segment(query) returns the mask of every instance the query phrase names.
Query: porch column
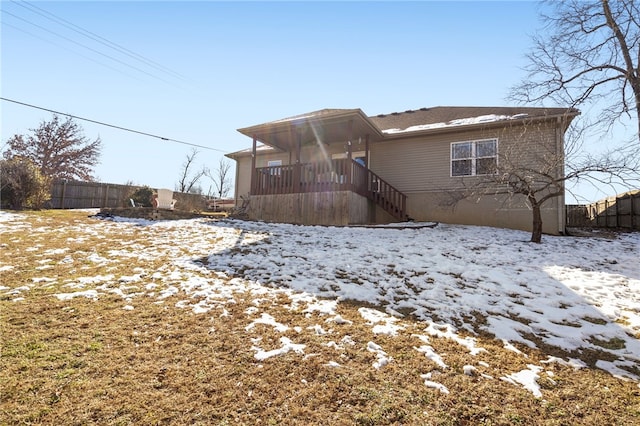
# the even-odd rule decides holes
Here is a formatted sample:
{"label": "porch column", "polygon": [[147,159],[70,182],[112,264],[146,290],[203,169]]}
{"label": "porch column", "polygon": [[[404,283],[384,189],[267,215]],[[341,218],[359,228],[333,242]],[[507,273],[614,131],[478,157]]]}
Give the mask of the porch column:
{"label": "porch column", "polygon": [[301,152],[302,134],[300,128],[294,131],[296,136],[295,147],[295,164],[293,172],[293,193],[301,193]]}
{"label": "porch column", "polygon": [[347,139],[348,137],[347,146],[347,157],[349,161],[349,163],[352,159],[352,149],[353,129],[353,122],[351,119],[348,123],[348,132]]}
{"label": "porch column", "polygon": [[369,141],[370,135],[368,134],[366,134],[365,141],[365,168],[368,169],[369,169],[369,149],[370,151]]}
{"label": "porch column", "polygon": [[352,154],[352,150],[353,128],[353,120],[349,120],[348,124],[348,128],[347,155],[347,177],[348,181],[346,182],[349,187],[349,189],[353,190],[353,175]]}
{"label": "porch column", "polygon": [[251,166],[251,180],[250,195],[256,195],[256,166],[257,138],[255,134],[253,137],[252,153]]}

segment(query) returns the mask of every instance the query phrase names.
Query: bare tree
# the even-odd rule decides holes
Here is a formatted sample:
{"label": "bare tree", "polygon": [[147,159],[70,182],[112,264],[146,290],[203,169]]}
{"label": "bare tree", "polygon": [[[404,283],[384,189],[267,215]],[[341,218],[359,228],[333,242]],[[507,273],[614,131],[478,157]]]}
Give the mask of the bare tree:
{"label": "bare tree", "polygon": [[578,106],[595,105],[602,110],[594,120],[608,131],[617,122],[626,117],[637,120],[637,139],[640,140],[640,11],[639,2],[632,0],[570,0],[566,1],[548,1],[551,13],[541,15],[546,25],[544,33],[533,38],[534,47],[527,56],[529,63],[525,69],[528,73],[527,77],[511,91],[511,99],[519,102],[534,103],[550,100],[560,105]]}
{"label": "bare tree", "polygon": [[199,180],[204,176],[208,174],[208,170],[204,166],[199,170],[192,173],[194,162],[199,151],[193,147],[189,154],[187,154],[180,173],[180,178],[175,187],[176,191],[185,193],[189,193],[199,189],[201,193],[201,188],[198,184]]}
{"label": "bare tree", "polygon": [[[564,144],[559,146],[554,138],[539,137],[532,141],[529,136],[535,126],[543,126],[530,123],[523,127],[512,143],[501,147],[493,164],[485,167],[484,174],[471,181],[461,180],[461,186],[465,188],[452,200],[454,204],[463,199],[479,199],[485,196],[501,196],[505,202],[510,202],[519,197],[528,205],[532,214],[531,242],[540,243],[542,239],[543,223],[542,207],[551,200],[565,195],[567,181],[582,179],[599,186],[610,184],[625,184],[630,187],[640,183],[637,172],[640,163],[636,157],[621,150],[611,151],[597,157],[584,153],[582,146],[584,128],[573,126],[567,133]],[[543,135],[543,129],[533,134]]]}
{"label": "bare tree", "polygon": [[43,121],[37,129],[29,129],[34,133],[30,135],[15,135],[7,141],[8,148],[3,154],[6,159],[10,159],[14,157],[19,157],[28,159],[39,168],[42,175],[50,178],[77,179],[89,181],[93,180],[92,169],[98,162],[101,149],[101,142],[99,137],[92,142],[84,136],[81,126],[68,117],[65,121],[61,121],[58,115],[54,115],[51,121]]}
{"label": "bare tree", "polygon": [[232,187],[232,183],[230,174],[231,168],[231,163],[222,156],[219,161],[218,166],[212,173],[208,173],[208,177],[212,180],[215,188],[215,195],[219,198],[225,198],[230,192]]}

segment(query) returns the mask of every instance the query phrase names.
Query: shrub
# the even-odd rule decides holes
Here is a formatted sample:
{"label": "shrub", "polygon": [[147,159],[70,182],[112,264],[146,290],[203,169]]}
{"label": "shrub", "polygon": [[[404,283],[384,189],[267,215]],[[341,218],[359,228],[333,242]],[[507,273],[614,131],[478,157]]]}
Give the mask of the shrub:
{"label": "shrub", "polygon": [[36,209],[42,208],[43,204],[51,198],[51,179],[41,174],[40,169],[30,160],[19,156],[15,156],[6,160],[0,160],[0,200],[11,208],[18,210],[26,207]]}
{"label": "shrub", "polygon": [[152,189],[147,186],[138,188],[131,196],[131,200],[132,198],[137,206],[148,207],[152,207],[152,197],[154,193],[153,189]]}

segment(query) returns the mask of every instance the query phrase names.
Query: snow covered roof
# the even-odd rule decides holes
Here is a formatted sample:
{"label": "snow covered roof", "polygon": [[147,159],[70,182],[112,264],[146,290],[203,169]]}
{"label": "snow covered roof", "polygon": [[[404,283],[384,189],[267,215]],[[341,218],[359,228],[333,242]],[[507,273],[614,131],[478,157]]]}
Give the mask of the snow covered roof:
{"label": "snow covered roof", "polygon": [[[532,119],[566,118],[567,123],[580,113],[577,109],[569,108],[513,107],[447,107],[440,106],[372,116],[366,116],[361,109],[323,109],[244,128],[237,130],[243,134],[265,144],[284,151],[292,151],[299,141],[303,144],[319,141],[343,141],[350,137],[355,138],[369,136],[372,142],[404,136],[408,133],[451,130],[467,126],[487,125],[509,121]],[[244,155],[242,151],[227,155],[231,158]]]}
{"label": "snow covered roof", "polygon": [[578,110],[565,108],[510,107],[440,107],[422,108],[418,110],[408,110],[404,112],[396,112],[389,114],[380,114],[369,118],[386,135],[418,131],[466,126],[477,124],[484,124],[511,120],[545,118],[566,116],[573,117],[578,114]]}

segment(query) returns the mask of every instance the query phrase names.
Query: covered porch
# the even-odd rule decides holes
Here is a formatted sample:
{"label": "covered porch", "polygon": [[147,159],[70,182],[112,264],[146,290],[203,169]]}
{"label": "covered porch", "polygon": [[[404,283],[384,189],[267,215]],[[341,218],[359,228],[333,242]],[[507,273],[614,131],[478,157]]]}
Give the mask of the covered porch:
{"label": "covered porch", "polygon": [[282,166],[263,167],[255,169],[255,175],[252,181],[251,196],[257,196],[283,194],[296,194],[349,191],[366,198],[398,220],[406,220],[406,195],[402,193],[376,174],[358,162],[348,159],[336,159],[325,162],[313,163],[304,163]]}
{"label": "covered porch", "polygon": [[[402,221],[407,220],[406,205],[407,196],[369,169],[370,143],[383,137],[380,131],[359,109],[351,110],[325,110],[238,130],[253,139],[251,158],[250,208],[256,219],[309,224],[332,224],[369,223],[375,219],[375,211],[381,209],[393,220]],[[257,141],[288,154],[289,164],[270,165],[266,167],[257,167]],[[342,146],[345,158],[332,158],[324,152],[329,144]],[[303,148],[308,152],[324,153],[317,156],[320,160],[303,162],[301,155]],[[364,144],[364,155],[355,160],[353,154],[354,140],[360,145]],[[319,212],[323,219],[313,218],[303,213],[315,210]]]}

